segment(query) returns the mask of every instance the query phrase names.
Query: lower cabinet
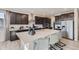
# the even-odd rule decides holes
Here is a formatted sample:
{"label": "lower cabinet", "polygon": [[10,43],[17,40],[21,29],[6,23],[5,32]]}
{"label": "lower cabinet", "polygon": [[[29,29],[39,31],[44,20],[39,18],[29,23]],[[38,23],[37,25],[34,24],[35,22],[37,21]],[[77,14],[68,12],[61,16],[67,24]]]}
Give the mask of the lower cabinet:
{"label": "lower cabinet", "polygon": [[49,40],[48,39],[44,39],[40,38],[40,39],[34,41],[34,50],[48,50],[48,46],[49,42],[48,43]]}
{"label": "lower cabinet", "polygon": [[39,50],[48,50],[48,40],[44,39],[43,40],[41,39],[37,40],[39,41]]}
{"label": "lower cabinet", "polygon": [[35,40],[34,43],[33,48],[34,50],[38,50],[39,48],[39,40]]}
{"label": "lower cabinet", "polygon": [[19,38],[17,36],[15,31],[11,31],[10,34],[10,40],[12,41],[19,40]]}

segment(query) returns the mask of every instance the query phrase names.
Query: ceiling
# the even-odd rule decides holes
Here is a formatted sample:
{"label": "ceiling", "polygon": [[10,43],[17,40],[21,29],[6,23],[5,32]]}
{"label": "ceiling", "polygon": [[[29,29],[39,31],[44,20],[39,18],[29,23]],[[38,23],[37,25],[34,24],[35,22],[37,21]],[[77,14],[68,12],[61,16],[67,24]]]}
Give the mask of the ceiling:
{"label": "ceiling", "polygon": [[5,10],[7,10],[15,12],[25,13],[27,13],[25,14],[30,13],[34,14],[39,15],[52,16],[58,15],[66,13],[73,12],[74,10],[74,8],[5,8]]}

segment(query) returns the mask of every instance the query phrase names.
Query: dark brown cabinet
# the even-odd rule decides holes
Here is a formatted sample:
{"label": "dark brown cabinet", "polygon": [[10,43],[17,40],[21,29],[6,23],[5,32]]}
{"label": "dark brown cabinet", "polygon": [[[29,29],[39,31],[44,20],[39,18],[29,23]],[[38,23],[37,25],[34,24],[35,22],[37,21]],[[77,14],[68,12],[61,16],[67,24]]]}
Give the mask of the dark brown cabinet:
{"label": "dark brown cabinet", "polygon": [[15,24],[16,20],[16,14],[14,13],[10,13],[10,24]]}
{"label": "dark brown cabinet", "polygon": [[21,18],[22,18],[21,23],[24,24],[28,24],[28,16],[26,15],[22,15]]}
{"label": "dark brown cabinet", "polygon": [[55,21],[65,21],[69,19],[72,20],[70,19],[74,19],[74,13],[72,12],[73,13],[68,13],[57,16],[55,16]]}
{"label": "dark brown cabinet", "polygon": [[28,24],[28,15],[27,14],[23,14],[11,12],[10,15],[10,24]]}
{"label": "dark brown cabinet", "polygon": [[15,21],[16,24],[21,24],[21,19],[22,21],[21,14],[16,14],[16,21],[15,19],[16,23]]}
{"label": "dark brown cabinet", "polygon": [[[10,12],[10,24],[13,25],[11,24],[16,25],[14,24],[18,25],[22,25],[20,24],[24,25],[28,24],[28,15],[27,14],[23,14],[12,12]],[[10,39],[11,41],[18,40],[19,39],[16,34],[16,31],[10,31]],[[10,27],[14,29],[16,28],[12,27]],[[22,28],[21,26],[20,28]]]}
{"label": "dark brown cabinet", "polygon": [[50,28],[51,26],[51,19],[46,17],[41,17],[35,16],[35,24],[42,24],[44,28]]}
{"label": "dark brown cabinet", "polygon": [[20,40],[19,39],[17,36],[15,31],[10,31],[10,41]]}

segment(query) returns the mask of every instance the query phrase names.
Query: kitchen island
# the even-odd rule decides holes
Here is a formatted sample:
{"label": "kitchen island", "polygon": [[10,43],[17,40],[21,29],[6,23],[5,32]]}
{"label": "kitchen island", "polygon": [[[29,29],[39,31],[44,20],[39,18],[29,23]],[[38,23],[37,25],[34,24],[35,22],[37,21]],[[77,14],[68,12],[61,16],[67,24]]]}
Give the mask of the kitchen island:
{"label": "kitchen island", "polygon": [[28,32],[22,32],[16,33],[16,34],[21,41],[22,45],[23,48],[26,49],[30,50],[34,50],[34,41],[40,39],[38,38],[43,38],[51,35],[52,34],[58,33],[59,35],[59,31],[50,29],[43,29],[39,30],[34,31],[36,32],[35,35],[29,35]]}

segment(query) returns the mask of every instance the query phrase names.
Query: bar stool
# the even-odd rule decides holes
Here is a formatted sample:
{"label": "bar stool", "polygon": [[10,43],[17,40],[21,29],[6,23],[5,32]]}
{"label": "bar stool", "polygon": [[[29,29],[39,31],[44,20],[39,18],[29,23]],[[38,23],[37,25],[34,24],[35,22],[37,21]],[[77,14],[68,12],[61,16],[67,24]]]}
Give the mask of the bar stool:
{"label": "bar stool", "polygon": [[55,34],[51,34],[50,37],[50,45],[49,49],[52,50],[52,49],[57,50],[54,46],[54,45],[58,47],[59,48],[61,49],[59,50],[63,50],[63,48],[62,48],[55,43],[58,43],[59,41],[59,34],[57,33],[53,33]]}

